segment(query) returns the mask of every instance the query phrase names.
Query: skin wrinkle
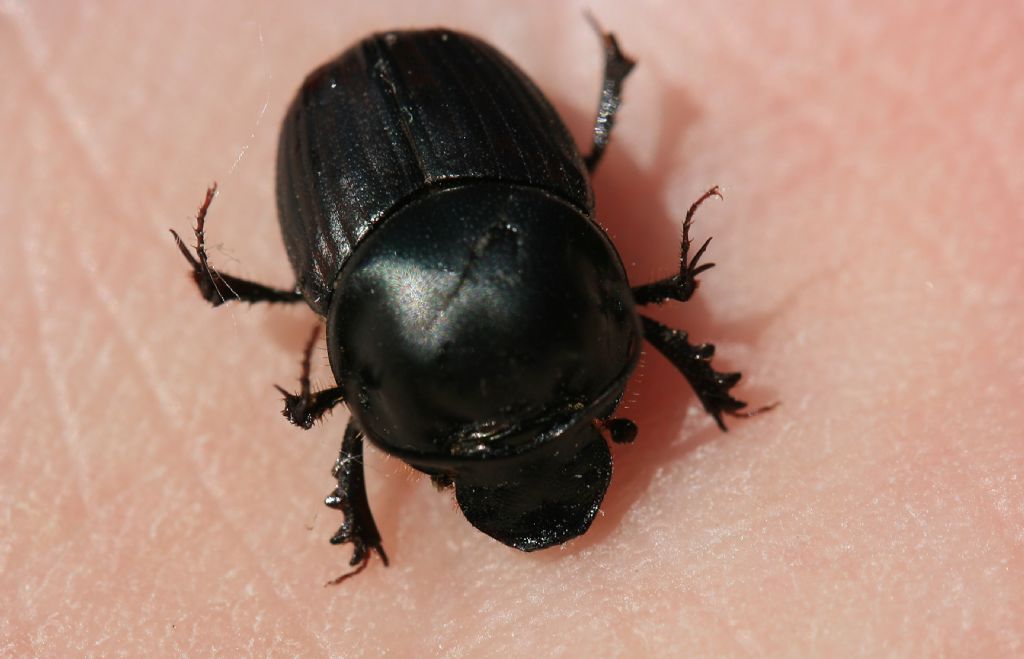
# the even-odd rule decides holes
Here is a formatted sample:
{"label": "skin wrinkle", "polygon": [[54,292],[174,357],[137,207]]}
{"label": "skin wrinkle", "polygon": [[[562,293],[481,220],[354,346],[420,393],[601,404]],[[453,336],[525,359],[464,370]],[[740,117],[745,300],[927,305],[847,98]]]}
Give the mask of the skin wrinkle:
{"label": "skin wrinkle", "polygon": [[74,466],[73,479],[84,503],[90,504],[89,490],[84,486],[84,462],[78,448],[81,433],[69,403],[67,385],[58,372],[61,355],[58,343],[52,340],[51,318],[45,311],[46,291],[42,289],[44,279],[38,256],[41,232],[41,226],[30,223],[26,225],[19,225],[21,239],[16,242],[23,248],[23,261],[29,274],[31,300],[35,309],[35,327],[38,338],[37,347],[43,359],[45,381],[49,384],[61,429],[61,436],[67,448],[66,452]]}
{"label": "skin wrinkle", "polygon": [[[234,536],[244,539],[248,536],[232,519],[227,511],[228,507],[225,502],[225,497],[220,496],[203,476],[205,472],[201,463],[192,454],[186,454],[185,458],[192,468],[188,469],[200,487],[214,504],[213,509],[223,520]],[[86,525],[68,535],[64,536],[67,542],[63,549],[57,553],[40,581],[38,590],[42,592],[50,590],[50,578],[74,560],[74,553],[81,544],[76,541],[83,537],[87,540],[92,530]],[[294,610],[295,601],[284,596],[282,586],[275,583],[274,575],[263,565],[260,552],[254,547],[245,542],[245,548],[257,570],[267,578],[271,585],[270,591],[275,593],[280,601]],[[326,657],[328,653],[326,646],[313,634],[307,629],[307,635],[311,644],[323,650]],[[146,483],[140,483],[139,489],[146,487]],[[180,422],[173,425],[177,428],[181,426]],[[233,500],[229,495],[227,501]]]}
{"label": "skin wrinkle", "polygon": [[232,535],[241,539],[243,546],[257,570],[266,577],[269,583],[269,590],[288,610],[288,615],[296,621],[311,647],[321,650],[327,657],[329,653],[327,645],[302,621],[302,614],[294,598],[290,598],[285,595],[287,589],[266,566],[264,562],[267,558],[265,553],[260,552],[258,547],[251,545],[248,540],[249,534],[235,523],[227,512],[228,506],[235,499],[230,492],[224,497],[218,495],[213,487],[207,480],[204,466],[192,453],[186,453],[186,458],[194,468],[195,479],[212,500],[217,511],[232,530]]}
{"label": "skin wrinkle", "polygon": [[179,427],[182,407],[176,403],[171,393],[158,374],[158,366],[153,354],[139,333],[131,324],[119,321],[119,312],[123,313],[117,298],[109,287],[104,285],[102,279],[98,274],[98,265],[93,258],[91,250],[83,249],[76,252],[77,261],[88,275],[88,282],[92,291],[100,303],[100,308],[106,312],[117,335],[121,337],[129,347],[128,356],[139,367],[143,374],[145,384],[158,401],[161,414],[172,427]]}
{"label": "skin wrinkle", "polygon": [[[942,143],[953,152],[960,152],[964,146],[971,148],[979,140],[995,146],[969,124],[956,123],[951,126],[946,115],[941,114],[930,99],[926,102],[920,92],[915,93],[905,88],[905,80],[895,71],[886,76],[883,71],[872,71],[877,82],[886,86],[889,93],[899,99],[899,105],[906,104],[912,106],[916,111],[916,116],[923,117],[930,123],[933,130],[932,138]],[[1013,198],[1010,184],[1004,172],[993,165],[988,172],[998,181],[1002,195],[1009,200]],[[976,158],[975,162],[982,163],[990,162],[984,158]],[[976,139],[955,139],[959,137],[972,137]]]}
{"label": "skin wrinkle", "polygon": [[[917,117],[925,116],[932,130],[930,135],[933,141],[943,145],[952,152],[962,151],[956,144],[974,146],[974,141],[967,139],[956,139],[966,135],[981,137],[968,125],[954,124],[959,133],[951,131],[948,121],[944,121],[933,103],[926,102],[920,92],[906,88],[906,79],[893,68],[887,76],[885,68],[874,68],[864,72],[868,75],[863,85],[869,87],[872,81],[884,85],[889,95],[899,100],[892,105],[905,105],[913,108]],[[959,265],[954,254],[942,250],[941,245],[937,244],[917,229],[908,216],[896,213],[886,220],[900,222],[904,229],[912,234],[923,249],[936,255],[949,266],[951,272],[956,272]],[[795,109],[796,113],[802,120],[819,125],[819,119],[808,111],[803,105],[796,101],[794,94],[782,91],[774,82],[758,78],[757,82],[767,90],[773,90],[783,106]],[[991,171],[1000,184],[1002,196],[1008,200],[1012,198],[1004,172],[992,166]],[[866,169],[867,164],[858,160],[844,162],[846,166],[855,166],[865,180],[871,180]],[[817,137],[829,141],[838,135],[833,131],[823,130]],[[953,283],[963,290],[969,283],[958,277],[953,277]],[[834,152],[845,153],[849,150],[836,143]],[[762,124],[751,125],[751,130],[763,131],[766,127]],[[732,39],[733,52],[737,54],[742,52]],[[984,157],[976,157],[978,163],[988,162]],[[794,175],[791,180],[798,181],[800,176]],[[1007,200],[1007,212],[1012,204]]]}
{"label": "skin wrinkle", "polygon": [[[97,507],[90,489],[84,485],[85,460],[78,447],[83,446],[77,412],[72,409],[65,379],[58,374],[58,366],[68,356],[57,352],[59,343],[49,337],[53,333],[42,310],[46,294],[36,286],[32,287],[41,337],[37,344],[42,348],[48,377],[60,410],[58,416],[63,428],[61,435],[65,440],[76,467],[76,479],[83,504],[88,510]],[[101,303],[100,308],[106,311],[116,332],[129,346],[127,354],[143,373],[145,383],[158,401],[160,410],[168,426],[183,433],[185,429],[180,420],[180,406],[175,404],[167,389],[161,386],[154,358],[137,335],[118,319],[118,311],[114,296],[108,287],[103,286],[86,251],[75,251],[76,261],[86,273],[90,289]],[[238,537],[246,538],[244,530],[233,523],[227,510],[233,496],[219,496],[204,477],[203,465],[193,456],[188,455],[196,481],[215,504],[214,508]],[[64,537],[68,542],[39,582],[41,592],[50,589],[51,578],[67,564],[66,560],[76,549],[75,537],[86,537],[90,531],[87,526]],[[32,282],[44,282],[43,271],[34,265],[44,261],[34,257],[40,238],[26,233],[24,241],[17,241],[24,249],[24,254]],[[246,549],[257,569],[274,585],[275,579],[263,563],[263,555],[258,548],[247,544]],[[71,142],[82,145],[66,118],[57,113],[51,115],[58,119],[67,136],[74,138]],[[296,603],[282,594],[283,588],[278,582],[271,590],[277,594],[280,601],[295,612]],[[317,647],[327,655],[329,650],[306,628],[306,635],[311,645]],[[86,166],[90,182],[103,188],[103,175],[96,175]],[[100,197],[107,201],[119,199],[111,189]],[[39,224],[27,223],[28,231],[38,232]],[[88,159],[92,158],[88,149],[81,149],[81,153]],[[295,615],[296,621],[301,620],[301,616]]]}
{"label": "skin wrinkle", "polygon": [[[871,81],[882,84],[888,94],[899,101],[891,105],[907,105],[913,108],[917,117],[925,116],[934,129],[933,138],[943,142],[955,150],[958,142],[956,133],[950,133],[948,121],[934,104],[934,99],[920,89],[908,88],[908,80],[898,65],[883,59],[871,60],[873,67],[863,72],[867,77],[862,86],[871,87]],[[799,101],[797,89],[786,89],[785,79],[771,79],[765,76],[759,76],[753,81],[765,90],[775,91],[774,97],[781,101],[780,106],[791,108],[801,119],[822,129],[818,137],[829,140],[838,135],[820,124],[820,118],[812,114],[809,109]],[[744,40],[737,37],[734,30],[726,30],[725,35],[730,37],[726,42],[731,46],[730,53],[736,62],[746,61],[744,54],[747,49]],[[1002,189],[1008,193],[1009,185],[1005,178],[1006,173],[998,170],[992,173],[1002,178]],[[764,131],[764,121],[749,126],[752,131]],[[977,136],[970,126],[957,125],[957,129]],[[971,144],[971,140],[959,140],[960,144]],[[838,153],[845,153],[847,149],[837,149]],[[864,43],[863,47],[871,47],[871,43]]]}
{"label": "skin wrinkle", "polygon": [[[47,66],[49,58],[44,39],[36,28],[28,11],[10,11],[3,14],[16,27],[15,31],[23,52],[28,55],[28,63],[33,69],[28,77],[39,82],[51,100],[55,101],[55,113],[58,120],[62,122],[88,159],[99,179],[110,179],[112,175],[109,158],[103,158],[103,150],[99,143],[90,138],[89,122],[80,116],[75,108],[81,107],[61,91],[70,87],[57,78],[56,69]],[[43,107],[49,110],[51,106],[46,103]]]}
{"label": "skin wrinkle", "polygon": [[[91,251],[75,250],[74,257],[87,277],[91,288],[110,317],[114,328],[126,341],[131,349],[127,355],[142,367],[148,384],[159,402],[162,411],[168,422],[174,423],[175,416],[181,412],[173,403],[166,389],[159,384],[160,379],[155,376],[156,367],[151,353],[135,332],[131,332],[125,324],[118,321],[118,310],[115,298],[108,287],[102,285],[95,259],[89,258]],[[50,113],[66,137],[72,138],[70,144],[82,147],[76,151],[84,156],[88,163],[100,169],[100,161],[96,160],[67,116],[58,111]],[[96,173],[88,167],[81,168],[91,183],[99,189],[98,197],[115,204],[119,198],[111,183],[105,182],[104,175]],[[42,312],[44,294],[36,290],[36,308]],[[31,281],[42,281],[41,271],[34,269]],[[127,209],[114,207],[115,214],[128,215]],[[52,85],[45,85],[41,88],[52,98]],[[30,270],[38,259],[25,258]],[[30,230],[36,229],[38,225],[27,223]],[[44,340],[43,345],[54,345]]]}

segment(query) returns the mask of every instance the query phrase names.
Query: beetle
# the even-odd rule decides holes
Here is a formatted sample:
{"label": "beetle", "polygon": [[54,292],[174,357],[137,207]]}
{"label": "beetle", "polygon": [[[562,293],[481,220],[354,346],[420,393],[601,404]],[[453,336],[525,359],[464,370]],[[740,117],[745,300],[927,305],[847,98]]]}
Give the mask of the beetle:
{"label": "beetle", "polygon": [[229,300],[306,304],[326,320],[326,343],[336,386],[314,393],[309,386],[309,363],[317,332],[306,346],[298,394],[283,390],[286,418],[305,429],[343,402],[351,414],[333,471],[336,486],[324,502],[345,516],[331,543],[353,545],[352,571],[332,583],[364,570],[373,552],[388,563],[366,495],[363,468],[363,439],[430,476],[439,488],[454,487],[455,500],[471,524],[502,543],[527,552],[558,545],[587,531],[611,480],[612,462],[605,435],[615,442],[631,442],[638,432],[634,421],[613,415],[646,340],[679,370],[722,431],[724,415],[751,416],[730,392],[741,376],[711,367],[714,345],[692,345],[685,334],[637,312],[637,307],[690,299],[709,264],[701,262],[710,238],[691,253],[690,225],[700,204],[720,192],[714,187],[694,202],[683,219],[679,271],[653,283],[631,287],[616,249],[596,221],[590,179],[608,145],[624,81],[636,64],[594,23],[604,50],[604,75],[589,153],[583,157],[556,111],[525,73],[496,49],[473,36],[446,29],[383,32],[365,38],[308,75],[284,118],[277,156],[277,203],[281,232],[296,279],[294,289],[274,288],[219,272],[208,264],[203,225],[216,188],[210,188],[197,216],[195,253],[171,230],[203,297],[215,306]]}

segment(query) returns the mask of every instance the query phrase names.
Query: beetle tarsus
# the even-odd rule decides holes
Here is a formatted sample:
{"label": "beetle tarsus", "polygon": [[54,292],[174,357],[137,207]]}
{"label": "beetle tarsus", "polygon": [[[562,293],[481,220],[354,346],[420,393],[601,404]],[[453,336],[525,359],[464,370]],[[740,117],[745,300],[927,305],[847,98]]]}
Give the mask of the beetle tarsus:
{"label": "beetle tarsus", "polygon": [[723,198],[718,186],[714,186],[698,198],[687,211],[683,225],[680,253],[680,271],[671,277],[633,288],[634,297],[637,305],[659,304],[669,300],[685,302],[691,298],[698,286],[697,276],[714,266],[714,263],[699,263],[712,238],[704,241],[691,258],[689,254],[692,243],[689,233],[697,210],[709,197]]}
{"label": "beetle tarsus", "polygon": [[328,412],[344,401],[340,388],[336,387],[315,392],[306,392],[299,394],[293,394],[277,385],[273,385],[283,395],[284,405],[282,414],[290,423],[304,429],[308,430]]}
{"label": "beetle tarsus", "polygon": [[614,34],[604,31],[592,14],[586,11],[585,16],[601,39],[605,56],[605,65],[599,103],[592,132],[593,138],[591,152],[583,159],[587,170],[592,173],[600,161],[608,145],[616,114],[620,106],[623,83],[634,67],[636,62],[622,53]]}
{"label": "beetle tarsus", "polygon": [[196,239],[195,256],[176,231],[170,230],[179,249],[192,268],[192,277],[198,288],[202,297],[215,307],[234,299],[246,302],[294,303],[303,300],[302,295],[294,290],[278,289],[218,272],[209,265],[205,244],[205,219],[211,203],[217,192],[217,184],[215,183],[208,188],[203,202],[198,210],[194,232]]}
{"label": "beetle tarsus", "polygon": [[370,509],[365,488],[362,435],[350,420],[346,429],[339,455],[332,472],[337,481],[337,487],[324,501],[326,506],[343,512],[345,520],[330,540],[331,544],[352,543],[353,554],[349,564],[359,568],[328,583],[334,585],[362,571],[368,562],[372,551],[376,552],[385,566],[389,563],[387,556],[382,547],[380,535]]}
{"label": "beetle tarsus", "polygon": [[335,387],[314,392],[311,391],[310,380],[310,371],[312,351],[320,333],[320,326],[316,325],[304,350],[300,379],[300,393],[296,394],[291,393],[278,385],[273,385],[284,396],[284,407],[281,414],[291,423],[304,429],[309,429],[327,413],[344,400],[341,387]]}

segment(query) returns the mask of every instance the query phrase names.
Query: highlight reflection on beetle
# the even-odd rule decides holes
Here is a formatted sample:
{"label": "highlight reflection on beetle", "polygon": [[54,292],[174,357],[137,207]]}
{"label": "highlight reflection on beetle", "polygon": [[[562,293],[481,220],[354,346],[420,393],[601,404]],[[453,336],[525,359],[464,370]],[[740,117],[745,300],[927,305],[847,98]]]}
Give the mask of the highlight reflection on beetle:
{"label": "highlight reflection on beetle", "polygon": [[352,543],[351,571],[333,584],[364,569],[373,551],[388,563],[366,494],[362,462],[363,439],[430,476],[439,488],[453,487],[458,505],[472,525],[503,543],[528,552],[560,544],[587,531],[612,479],[612,462],[606,439],[629,443],[638,433],[633,421],[613,416],[646,339],[677,368],[724,431],[723,415],[749,416],[730,392],[741,376],[712,369],[713,346],[689,344],[686,334],[639,314],[636,307],[692,297],[698,276],[713,265],[701,262],[709,240],[694,250],[688,233],[696,209],[718,189],[703,194],[685,214],[678,272],[661,280],[631,287],[615,247],[596,222],[590,178],[608,143],[625,78],[633,67],[611,34],[599,32],[605,55],[604,78],[588,155],[582,156],[555,110],[527,76],[495,49],[471,35],[438,29],[373,34],[309,74],[288,111],[281,132],[277,163],[277,201],[281,231],[296,278],[293,289],[274,288],[219,272],[209,265],[204,244],[205,219],[214,194],[211,187],[197,217],[195,254],[174,234],[203,297],[215,306],[227,301],[305,303],[327,320],[327,347],[337,386],[314,393],[309,386],[309,361],[320,327],[307,345],[297,394],[283,390],[286,418],[306,429],[341,402],[352,412],[332,474],[337,485],[324,502],[345,516],[331,543]]}

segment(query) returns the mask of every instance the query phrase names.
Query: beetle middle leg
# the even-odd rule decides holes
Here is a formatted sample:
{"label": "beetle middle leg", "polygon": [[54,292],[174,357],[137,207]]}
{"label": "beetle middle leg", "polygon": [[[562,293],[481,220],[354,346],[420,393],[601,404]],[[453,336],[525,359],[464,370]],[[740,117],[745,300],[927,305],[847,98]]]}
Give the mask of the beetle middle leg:
{"label": "beetle middle leg", "polygon": [[716,185],[703,194],[691,205],[686,214],[683,226],[681,243],[679,272],[667,278],[633,288],[634,299],[638,305],[659,304],[670,299],[685,302],[689,300],[696,290],[698,283],[696,278],[701,273],[713,267],[715,263],[699,263],[711,240],[709,237],[699,248],[693,257],[688,256],[692,244],[689,232],[697,209],[710,197],[722,197],[719,189]]}
{"label": "beetle middle leg", "polygon": [[365,486],[363,459],[363,436],[351,420],[346,429],[339,455],[332,472],[337,481],[337,488],[325,498],[325,506],[344,512],[345,521],[330,540],[332,544],[352,543],[354,551],[349,566],[358,566],[355,570],[335,578],[324,585],[335,585],[365,569],[373,550],[377,552],[386,567],[389,561],[381,545],[381,538],[369,506]]}
{"label": "beetle middle leg", "polygon": [[343,392],[339,386],[313,392],[310,386],[310,368],[312,352],[320,332],[320,326],[316,325],[304,351],[301,374],[299,379],[300,385],[300,393],[294,394],[277,385],[273,385],[284,397],[285,406],[282,413],[292,424],[308,430],[325,414],[343,401]]}
{"label": "beetle middle leg", "polygon": [[170,230],[179,249],[192,267],[192,276],[203,298],[215,307],[233,299],[251,303],[261,302],[280,303],[293,303],[302,301],[302,295],[294,290],[278,289],[218,272],[209,265],[205,245],[205,233],[204,228],[206,215],[218,188],[215,182],[207,191],[205,198],[197,213],[194,231],[197,241],[194,255],[174,229]]}
{"label": "beetle middle leg", "polygon": [[587,19],[601,38],[605,56],[605,66],[599,103],[594,122],[591,152],[583,159],[587,170],[592,173],[601,159],[607,147],[616,114],[620,106],[623,82],[637,63],[622,53],[614,34],[605,31],[588,12]]}

